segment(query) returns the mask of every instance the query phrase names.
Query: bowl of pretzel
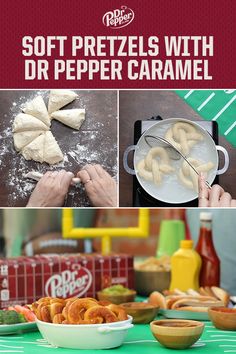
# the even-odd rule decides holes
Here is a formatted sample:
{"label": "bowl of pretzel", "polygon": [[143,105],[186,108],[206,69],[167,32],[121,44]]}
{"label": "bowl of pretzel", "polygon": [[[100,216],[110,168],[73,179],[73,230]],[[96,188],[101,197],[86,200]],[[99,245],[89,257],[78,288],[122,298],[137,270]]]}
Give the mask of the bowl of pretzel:
{"label": "bowl of pretzel", "polygon": [[152,292],[149,297],[148,300],[149,303],[155,306],[159,306],[161,314],[168,318],[190,319],[193,320],[209,320],[208,310],[212,307],[216,308],[227,307],[229,303],[230,297],[227,291],[219,287],[213,286],[209,287],[205,286],[207,287],[202,287],[197,291],[190,289],[185,292],[176,289],[173,291],[163,291],[163,293],[156,291]]}
{"label": "bowl of pretzel", "polygon": [[92,298],[74,298],[64,299],[45,297],[32,304],[32,309],[37,318],[36,322],[39,330],[44,339],[53,346],[74,349],[105,349],[119,347],[123,342],[128,330],[133,327],[132,322],[132,317],[127,315],[126,311],[121,306],[106,302],[98,301]]}

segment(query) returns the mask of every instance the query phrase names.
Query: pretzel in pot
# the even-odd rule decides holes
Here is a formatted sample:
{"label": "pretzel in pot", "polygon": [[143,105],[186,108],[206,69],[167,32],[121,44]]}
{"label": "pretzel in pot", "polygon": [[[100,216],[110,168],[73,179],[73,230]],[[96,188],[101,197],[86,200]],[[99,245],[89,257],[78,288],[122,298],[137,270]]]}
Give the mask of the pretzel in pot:
{"label": "pretzel in pot", "polygon": [[188,123],[182,122],[178,122],[174,124],[166,131],[165,138],[180,151],[185,155],[188,155],[190,151],[191,147],[193,147],[198,141],[203,140],[203,136],[197,132],[197,129],[192,125]]}
{"label": "pretzel in pot", "polygon": [[[179,178],[182,183],[188,188],[191,189],[195,189],[193,190],[198,191],[198,176],[194,170],[190,167],[186,161],[184,161],[180,170],[179,171]],[[206,163],[202,162],[199,160],[192,158],[189,157],[188,160],[195,168],[200,174],[200,172],[204,172],[206,173],[210,171],[214,166],[215,165],[211,162]]]}
{"label": "pretzel in pot", "polygon": [[164,148],[160,147],[154,147],[156,148],[151,148],[144,159],[140,161],[139,162],[137,166],[137,171],[140,176],[146,180],[151,181],[153,181],[155,184],[160,185],[162,181],[162,178],[163,174],[168,174],[174,171],[173,167],[170,164],[170,160],[168,154]]}

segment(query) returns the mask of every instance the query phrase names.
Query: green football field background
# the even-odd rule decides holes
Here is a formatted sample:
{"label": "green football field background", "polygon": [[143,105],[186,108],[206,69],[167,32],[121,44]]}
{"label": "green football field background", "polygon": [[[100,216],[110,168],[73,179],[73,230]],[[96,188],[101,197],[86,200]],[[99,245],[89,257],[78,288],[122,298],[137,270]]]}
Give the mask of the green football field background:
{"label": "green football field background", "polygon": [[208,120],[213,120],[217,121],[219,128],[220,134],[226,138],[235,148],[236,146],[236,90],[229,89],[227,90],[176,90],[177,95],[179,96],[199,114],[203,119]]}

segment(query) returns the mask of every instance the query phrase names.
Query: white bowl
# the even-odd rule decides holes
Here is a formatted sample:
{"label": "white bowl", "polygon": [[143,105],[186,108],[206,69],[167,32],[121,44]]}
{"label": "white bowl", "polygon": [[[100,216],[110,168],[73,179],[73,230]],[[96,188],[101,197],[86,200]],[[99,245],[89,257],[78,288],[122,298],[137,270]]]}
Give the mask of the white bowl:
{"label": "white bowl", "polygon": [[128,320],[110,323],[101,324],[85,325],[54,324],[36,320],[37,325],[40,332],[45,340],[53,346],[74,349],[103,349],[114,348],[120,346],[123,342],[128,329],[133,327],[132,322],[132,317],[128,315]]}

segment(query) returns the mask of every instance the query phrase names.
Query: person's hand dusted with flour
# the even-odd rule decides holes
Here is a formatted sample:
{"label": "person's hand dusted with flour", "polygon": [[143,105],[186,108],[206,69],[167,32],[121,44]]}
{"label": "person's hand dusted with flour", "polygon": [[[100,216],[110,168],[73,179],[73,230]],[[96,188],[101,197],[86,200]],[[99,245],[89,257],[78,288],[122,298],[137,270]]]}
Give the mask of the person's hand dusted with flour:
{"label": "person's hand dusted with flour", "polygon": [[[77,176],[81,181],[84,186],[89,199],[92,206],[97,207],[117,207],[117,186],[115,180],[99,165],[86,165],[77,174]],[[50,171],[45,173],[36,186],[28,201],[27,207],[60,207],[64,205],[64,202],[74,176],[73,173],[62,170],[60,171]]]}

